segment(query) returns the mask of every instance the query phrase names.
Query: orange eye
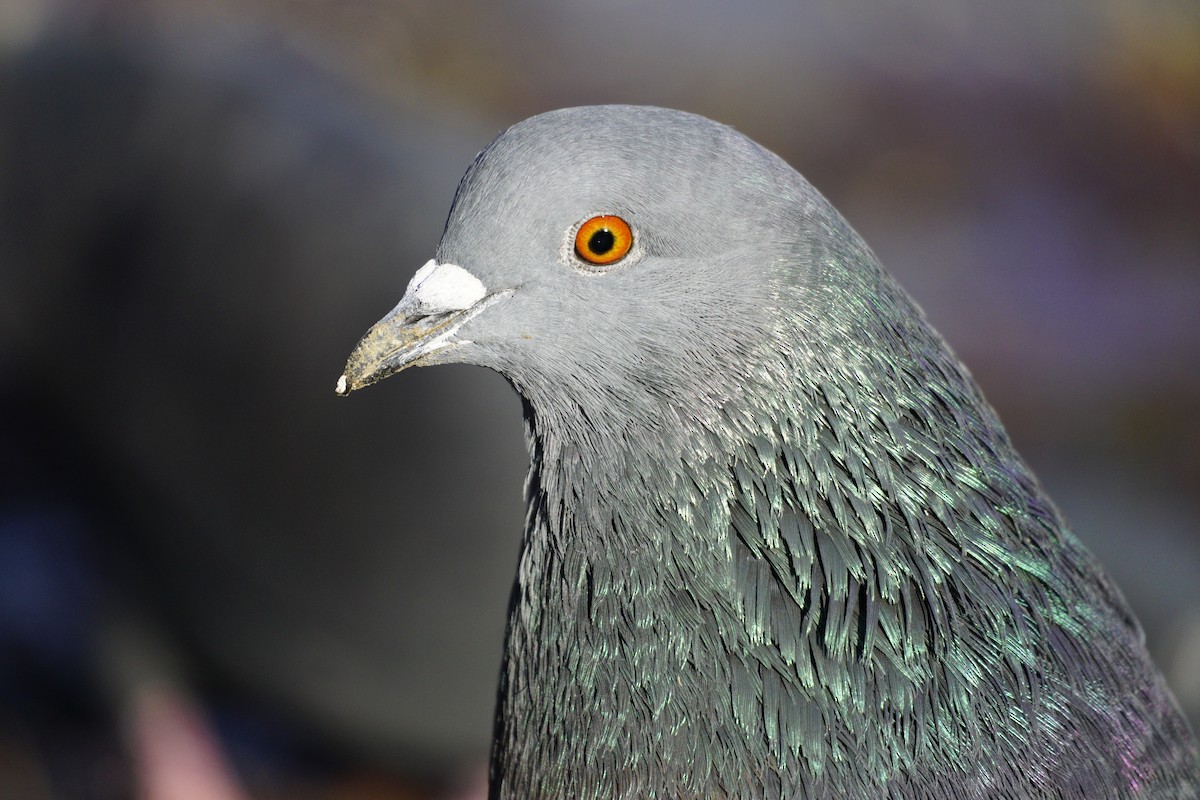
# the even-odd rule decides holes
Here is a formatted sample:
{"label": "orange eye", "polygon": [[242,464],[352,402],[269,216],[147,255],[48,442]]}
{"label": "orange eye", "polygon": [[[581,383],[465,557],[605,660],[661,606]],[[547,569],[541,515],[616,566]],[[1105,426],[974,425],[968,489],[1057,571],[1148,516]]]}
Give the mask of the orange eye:
{"label": "orange eye", "polygon": [[631,249],[633,242],[633,235],[630,227],[620,216],[604,215],[590,218],[580,226],[575,238],[575,252],[578,257],[591,264],[604,266],[613,263],[624,257]]}

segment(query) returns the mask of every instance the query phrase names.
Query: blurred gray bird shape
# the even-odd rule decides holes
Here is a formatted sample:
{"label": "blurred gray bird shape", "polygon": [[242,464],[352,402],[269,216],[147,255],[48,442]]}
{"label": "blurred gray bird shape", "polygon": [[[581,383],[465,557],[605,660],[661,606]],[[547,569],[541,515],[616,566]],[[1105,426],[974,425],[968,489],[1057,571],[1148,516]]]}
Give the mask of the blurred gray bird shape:
{"label": "blurred gray bird shape", "polygon": [[505,131],[475,159],[459,186],[436,257],[416,274],[398,306],[364,335],[336,387],[342,395],[414,365],[466,362],[499,371],[523,397],[530,460],[527,524],[511,606],[498,700],[490,789],[492,798],[1195,798],[1200,790],[1198,746],[1143,644],[1143,635],[1120,593],[1058,515],[968,373],[854,231],[816,190],[781,159],[726,126],[686,113],[646,107],[571,108],[534,117]]}

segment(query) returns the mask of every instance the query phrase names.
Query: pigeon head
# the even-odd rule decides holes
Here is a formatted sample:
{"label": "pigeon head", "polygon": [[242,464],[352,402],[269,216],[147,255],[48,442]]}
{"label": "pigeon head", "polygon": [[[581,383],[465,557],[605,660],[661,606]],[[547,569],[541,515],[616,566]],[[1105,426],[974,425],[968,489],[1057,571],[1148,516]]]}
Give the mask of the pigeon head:
{"label": "pigeon head", "polygon": [[[412,365],[464,362],[490,367],[506,375],[537,410],[577,408],[594,423],[669,425],[662,413],[722,403],[745,382],[755,353],[772,333],[773,265],[814,262],[795,258],[796,232],[812,225],[797,217],[815,208],[810,187],[780,159],[729,128],[692,114],[645,107],[606,106],[560,110],[535,117],[507,130],[479,155],[460,184],[436,257],[416,275],[399,305],[366,336],[350,360],[338,391],[348,392]],[[815,282],[794,266],[787,279],[795,285]]]}

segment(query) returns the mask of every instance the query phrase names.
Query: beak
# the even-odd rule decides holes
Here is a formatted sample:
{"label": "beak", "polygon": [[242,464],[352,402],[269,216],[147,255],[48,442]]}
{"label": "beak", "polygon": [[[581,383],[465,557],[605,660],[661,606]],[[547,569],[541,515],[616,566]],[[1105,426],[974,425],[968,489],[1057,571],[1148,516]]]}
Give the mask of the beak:
{"label": "beak", "polygon": [[354,349],[336,386],[337,394],[344,395],[379,381],[410,366],[420,365],[427,356],[452,344],[454,335],[462,325],[509,292],[489,294],[483,284],[467,270],[453,264],[439,264],[430,259],[414,276],[399,304],[367,332]]}

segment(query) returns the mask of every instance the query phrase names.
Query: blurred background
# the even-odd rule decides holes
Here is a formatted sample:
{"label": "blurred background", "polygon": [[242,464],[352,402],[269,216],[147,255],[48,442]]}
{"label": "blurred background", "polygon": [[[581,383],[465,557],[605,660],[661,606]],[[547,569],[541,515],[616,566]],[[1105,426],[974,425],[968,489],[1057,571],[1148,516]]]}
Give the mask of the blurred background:
{"label": "blurred background", "polygon": [[1200,8],[1193,0],[912,0],[908,2],[683,0],[360,0],[5,0],[0,6],[0,798],[481,798],[503,624],[522,521],[523,450],[518,399],[497,375],[464,366],[415,371],[342,401],[332,386],[355,339],[397,301],[412,272],[432,254],[460,173],[497,132],[532,113],[568,105],[628,101],[684,108],[729,123],[784,156],[832,200],[915,297],[969,366],[1073,526],[1113,573],[1146,627],[1149,645],[1196,725],[1200,711]]}

